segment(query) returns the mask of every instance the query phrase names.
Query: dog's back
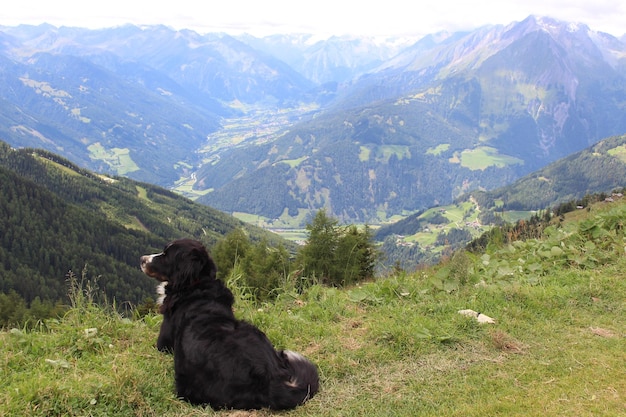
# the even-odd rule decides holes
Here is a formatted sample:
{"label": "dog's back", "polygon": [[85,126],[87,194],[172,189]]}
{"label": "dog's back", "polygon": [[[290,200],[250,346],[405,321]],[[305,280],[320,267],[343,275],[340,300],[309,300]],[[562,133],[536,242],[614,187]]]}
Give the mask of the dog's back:
{"label": "dog's back", "polygon": [[264,333],[249,323],[238,320],[211,302],[201,304],[199,300],[190,304],[191,310],[184,306],[176,314],[186,318],[184,322],[176,321],[180,333],[176,336],[175,359],[176,384],[178,395],[195,404],[208,404],[217,409],[226,408],[249,409],[267,408],[279,410],[293,408],[302,404],[317,393],[319,385],[317,368],[301,355],[288,351],[276,351]]}

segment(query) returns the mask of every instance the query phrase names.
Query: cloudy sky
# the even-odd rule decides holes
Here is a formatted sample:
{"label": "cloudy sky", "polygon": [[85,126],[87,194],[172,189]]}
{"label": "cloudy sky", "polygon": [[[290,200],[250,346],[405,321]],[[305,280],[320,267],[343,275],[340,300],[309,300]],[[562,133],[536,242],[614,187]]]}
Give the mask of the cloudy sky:
{"label": "cloudy sky", "polygon": [[626,33],[626,2],[622,0],[427,0],[420,1],[402,0],[319,0],[312,1],[284,0],[224,0],[220,1],[200,0],[104,0],[97,1],[78,0],[18,0],[4,3],[0,11],[0,25],[37,24],[45,22],[58,26],[74,26],[94,28],[111,27],[126,24],[163,24],[176,29],[188,28],[202,33],[213,32],[239,33],[246,32],[259,36],[275,33],[314,33],[321,36],[349,34],[378,36],[407,35],[415,36],[444,30],[459,30],[470,29],[489,24],[505,24],[522,20],[530,15],[549,16],[565,21],[585,23],[592,29],[620,36]]}

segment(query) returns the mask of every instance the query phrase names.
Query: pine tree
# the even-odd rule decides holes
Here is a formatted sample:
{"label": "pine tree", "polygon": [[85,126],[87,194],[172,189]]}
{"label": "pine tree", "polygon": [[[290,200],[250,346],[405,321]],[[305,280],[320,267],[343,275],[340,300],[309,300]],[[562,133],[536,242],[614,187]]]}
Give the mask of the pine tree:
{"label": "pine tree", "polygon": [[219,279],[225,280],[236,265],[244,260],[251,249],[250,241],[248,237],[242,229],[235,229],[230,232],[212,248],[211,254],[217,266]]}
{"label": "pine tree", "polygon": [[326,211],[323,209],[317,212],[311,223],[307,224],[306,228],[310,234],[305,246],[299,251],[299,263],[304,271],[305,276],[312,277],[322,280],[322,282],[333,282],[331,275],[336,271],[335,260],[335,253],[338,247],[339,238],[338,221],[327,216]]}
{"label": "pine tree", "polygon": [[313,220],[308,226],[309,238],[306,244],[298,253],[298,262],[303,270],[304,276],[320,279],[325,283],[333,285],[349,285],[374,276],[375,265],[380,253],[376,250],[371,230],[367,225],[361,231],[355,224],[344,227],[338,225],[338,221],[327,216],[325,210],[319,210]]}

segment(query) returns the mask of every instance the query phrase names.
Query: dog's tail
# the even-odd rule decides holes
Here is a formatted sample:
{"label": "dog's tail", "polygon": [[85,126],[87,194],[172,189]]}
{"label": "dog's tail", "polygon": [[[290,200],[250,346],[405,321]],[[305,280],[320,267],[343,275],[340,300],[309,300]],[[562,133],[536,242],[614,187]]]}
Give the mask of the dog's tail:
{"label": "dog's tail", "polygon": [[304,403],[315,395],[319,389],[319,377],[317,367],[310,361],[300,354],[292,351],[285,350],[279,353],[285,361],[290,373],[290,378],[286,381],[280,381],[281,386],[275,386],[272,393],[271,408],[278,409],[286,409],[293,408]]}

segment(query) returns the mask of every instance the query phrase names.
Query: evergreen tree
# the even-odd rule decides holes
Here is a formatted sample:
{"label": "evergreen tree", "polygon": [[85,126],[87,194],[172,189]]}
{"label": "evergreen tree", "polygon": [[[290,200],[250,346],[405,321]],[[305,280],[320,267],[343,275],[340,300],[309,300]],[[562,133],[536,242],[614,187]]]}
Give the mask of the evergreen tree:
{"label": "evergreen tree", "polygon": [[311,223],[307,224],[306,228],[309,233],[309,237],[305,246],[299,252],[299,263],[302,267],[306,276],[313,277],[320,279],[324,282],[332,282],[331,275],[336,272],[335,257],[336,251],[338,247],[339,238],[338,221],[327,216],[326,211],[323,209],[317,212]]}
{"label": "evergreen tree", "polygon": [[344,234],[340,238],[336,258],[337,273],[334,275],[342,280],[334,283],[344,285],[353,283],[368,278],[373,277],[374,273],[375,263],[377,257],[372,242],[373,237],[369,227],[365,225],[365,230],[361,231],[354,225],[350,225],[344,230]]}
{"label": "evergreen tree", "polygon": [[372,230],[367,226],[361,231],[355,224],[344,227],[338,225],[338,221],[327,216],[325,210],[319,210],[313,220],[308,226],[309,238],[306,244],[298,253],[298,263],[301,267],[305,276],[319,279],[323,282],[333,285],[348,285],[374,276],[375,264],[379,257],[379,253],[374,246]]}
{"label": "evergreen tree", "polygon": [[244,261],[244,269],[247,273],[245,281],[249,288],[253,289],[256,296],[261,299],[265,299],[270,297],[274,290],[283,286],[291,270],[289,254],[282,244],[277,247],[271,247],[268,243],[266,239],[263,239],[255,244]]}
{"label": "evergreen tree", "polygon": [[231,231],[222,239],[215,244],[211,251],[212,257],[216,264],[218,271],[218,277],[225,281],[234,267],[245,259],[251,249],[250,239],[242,229],[238,228]]}

